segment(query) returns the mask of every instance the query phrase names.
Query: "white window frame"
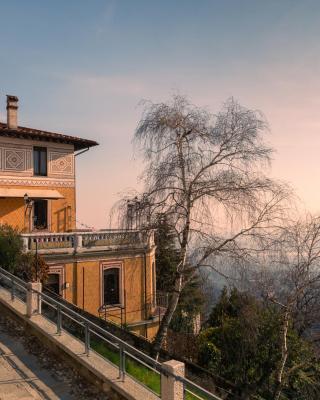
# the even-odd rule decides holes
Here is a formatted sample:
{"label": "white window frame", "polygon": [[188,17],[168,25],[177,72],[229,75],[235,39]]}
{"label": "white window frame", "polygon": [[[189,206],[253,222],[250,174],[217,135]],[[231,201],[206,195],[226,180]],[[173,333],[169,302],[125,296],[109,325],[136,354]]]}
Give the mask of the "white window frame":
{"label": "white window frame", "polygon": [[114,308],[123,307],[124,303],[124,281],[123,266],[123,262],[102,262],[100,266],[100,306],[104,306],[104,271],[108,269],[119,269],[119,295],[120,303],[118,304],[107,305],[110,309]]}
{"label": "white window frame", "polygon": [[52,274],[56,274],[59,275],[59,293],[62,298],[65,298],[65,269],[63,265],[59,266],[49,266],[49,270],[48,275]]}

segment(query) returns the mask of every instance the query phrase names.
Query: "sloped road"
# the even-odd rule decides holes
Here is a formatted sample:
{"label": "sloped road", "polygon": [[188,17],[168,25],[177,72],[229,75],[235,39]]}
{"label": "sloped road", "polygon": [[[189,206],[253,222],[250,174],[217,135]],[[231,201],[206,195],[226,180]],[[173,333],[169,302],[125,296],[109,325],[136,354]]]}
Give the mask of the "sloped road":
{"label": "sloped road", "polygon": [[18,400],[46,399],[50,400],[63,399],[68,400],[77,399],[70,394],[70,387],[66,384],[56,379],[46,370],[42,369],[36,357],[27,353],[20,341],[11,337],[0,328],[0,400]]}
{"label": "sloped road", "polygon": [[72,368],[59,359],[35,337],[27,333],[23,328],[4,316],[0,315],[0,400],[37,400],[41,399],[50,400],[111,400],[109,396],[99,390],[98,388],[87,382]]}

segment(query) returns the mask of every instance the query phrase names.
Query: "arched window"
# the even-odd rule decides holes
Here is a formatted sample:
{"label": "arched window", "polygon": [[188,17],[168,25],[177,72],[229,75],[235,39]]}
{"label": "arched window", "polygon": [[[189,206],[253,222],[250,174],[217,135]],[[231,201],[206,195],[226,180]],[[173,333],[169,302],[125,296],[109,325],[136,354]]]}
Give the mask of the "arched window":
{"label": "arched window", "polygon": [[103,299],[104,305],[112,305],[119,304],[121,303],[120,298],[120,268],[108,268],[103,270],[103,282],[104,286],[103,295]]}

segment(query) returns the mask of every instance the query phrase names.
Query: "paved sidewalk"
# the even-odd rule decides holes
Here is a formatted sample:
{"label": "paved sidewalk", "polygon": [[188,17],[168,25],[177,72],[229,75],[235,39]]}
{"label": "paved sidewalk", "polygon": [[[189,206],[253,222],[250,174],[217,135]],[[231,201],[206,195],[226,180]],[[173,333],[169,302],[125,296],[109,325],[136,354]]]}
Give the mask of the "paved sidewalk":
{"label": "paved sidewalk", "polygon": [[58,380],[51,375],[49,371],[42,368],[41,367],[36,357],[28,353],[21,342],[16,337],[12,338],[4,331],[0,324],[0,400],[15,400],[50,399],[54,400],[59,399],[72,400],[77,398],[70,394],[70,386],[67,384]]}

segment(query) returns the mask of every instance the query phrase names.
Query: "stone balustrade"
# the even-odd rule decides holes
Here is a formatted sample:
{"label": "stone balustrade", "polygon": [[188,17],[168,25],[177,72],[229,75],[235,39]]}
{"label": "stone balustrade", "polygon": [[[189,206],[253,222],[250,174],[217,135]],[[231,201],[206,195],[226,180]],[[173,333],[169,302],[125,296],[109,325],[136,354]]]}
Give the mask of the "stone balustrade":
{"label": "stone balustrade", "polygon": [[21,234],[23,241],[25,252],[36,251],[40,254],[71,253],[79,253],[97,251],[124,249],[139,249],[150,248],[154,246],[154,230],[147,231],[131,230],[100,230],[102,231],[52,233],[42,232],[37,233]]}

